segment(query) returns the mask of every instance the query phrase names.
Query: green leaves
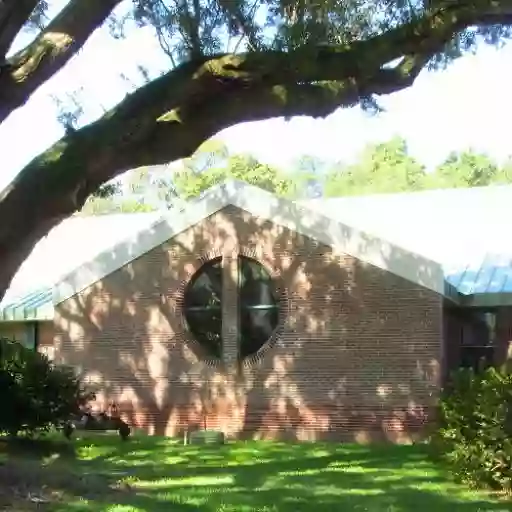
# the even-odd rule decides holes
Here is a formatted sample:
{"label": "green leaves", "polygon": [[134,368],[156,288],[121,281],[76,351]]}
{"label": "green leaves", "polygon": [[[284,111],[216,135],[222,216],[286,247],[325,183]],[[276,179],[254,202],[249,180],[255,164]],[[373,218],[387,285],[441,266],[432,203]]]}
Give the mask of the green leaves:
{"label": "green leaves", "polygon": [[285,173],[276,167],[260,162],[250,155],[246,154],[230,154],[225,147],[217,147],[210,155],[199,151],[190,158],[185,160],[181,169],[176,172],[173,179],[177,195],[185,199],[190,199],[198,196],[206,190],[229,179],[234,179],[246,182],[281,196],[296,197],[303,187],[298,175]]}
{"label": "green leaves", "polygon": [[[258,51],[273,50],[288,51],[302,49],[315,48],[319,45],[342,46],[384,34],[390,30],[411,24],[426,15],[432,13],[431,3],[420,0],[380,0],[371,2],[359,0],[323,0],[312,2],[296,0],[185,0],[178,2],[167,0],[132,0],[133,6],[130,18],[139,26],[151,26],[155,29],[161,46],[175,65],[199,55],[212,55],[218,52]],[[479,42],[500,46],[511,34],[504,17],[503,24],[473,23],[471,28],[460,31],[453,30],[453,38],[440,48],[430,61],[430,67],[442,67],[465,52],[473,51]],[[450,2],[449,7],[468,16],[468,8],[461,2]],[[483,14],[486,3],[482,2],[478,8]],[[477,12],[471,15],[478,21]],[[443,10],[443,3],[439,3],[439,10]]]}
{"label": "green leaves", "polygon": [[486,486],[496,489],[511,491],[512,487],[512,374],[490,367],[482,374],[475,374],[472,369],[461,369],[454,374],[450,387],[446,392],[441,403],[441,424],[436,437],[446,459],[457,477],[463,481],[478,486]]}
{"label": "green leaves", "polygon": [[433,171],[429,172],[409,153],[405,140],[398,136],[386,142],[367,146],[356,163],[348,166],[340,164],[333,167],[325,175],[324,194],[329,197],[378,193],[392,193],[447,188],[463,188],[510,183],[512,178],[510,170],[510,162],[501,167],[487,155],[468,150],[460,153],[453,153]]}
{"label": "green leaves", "polygon": [[406,140],[396,137],[387,142],[368,146],[362,153],[360,159],[356,164],[345,167],[340,166],[327,173],[325,184],[325,194],[332,197],[347,195],[360,195],[374,193],[384,193],[419,190],[424,188],[426,173],[424,167],[409,154],[408,155]]}
{"label": "green leaves", "polygon": [[54,366],[45,356],[14,342],[0,338],[0,432],[6,432],[15,435],[20,432],[31,434],[40,431],[46,431],[52,426],[57,427],[68,421],[71,416],[79,412],[79,408],[94,397],[83,389],[80,381],[71,369]]}
{"label": "green leaves", "polygon": [[437,175],[441,184],[445,183],[454,188],[480,186],[486,186],[498,182],[502,182],[507,179],[503,172],[491,158],[484,154],[467,151],[458,154],[453,152],[437,170]]}
{"label": "green leaves", "polygon": [[278,195],[294,199],[311,197],[313,192],[328,197],[404,192],[444,188],[462,188],[510,183],[512,179],[512,161],[500,166],[487,155],[470,151],[452,154],[434,170],[430,172],[408,152],[406,141],[398,136],[385,142],[368,145],[362,152],[358,161],[352,165],[330,164],[312,156],[304,155],[298,158],[288,170],[258,161],[252,154],[231,154],[221,140],[213,138],[203,143],[192,156],[183,160],[174,168],[166,166],[146,167],[131,171],[125,182],[129,189],[128,193],[121,189],[119,182],[107,183],[88,199],[81,212],[87,215],[95,215],[105,213],[140,212],[169,208],[179,200],[186,200],[197,197],[210,188],[229,179],[243,181]]}

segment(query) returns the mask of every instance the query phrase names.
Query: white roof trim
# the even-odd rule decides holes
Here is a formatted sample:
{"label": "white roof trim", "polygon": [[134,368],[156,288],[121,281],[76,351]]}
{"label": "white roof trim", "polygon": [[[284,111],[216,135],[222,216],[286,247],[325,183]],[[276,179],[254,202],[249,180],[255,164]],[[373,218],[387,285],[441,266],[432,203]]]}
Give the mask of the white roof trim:
{"label": "white roof trim", "polygon": [[149,228],[143,230],[121,243],[103,252],[91,261],[87,262],[56,284],[53,295],[53,304],[59,304],[154,248],[165,242],[230,204],[244,210],[257,217],[269,220],[327,245],[339,252],[347,254],[441,294],[444,294],[444,278],[441,265],[437,263],[337,221],[305,206],[277,196],[256,187],[237,181],[230,181],[212,188],[202,197],[190,203],[180,212],[172,211],[165,214]]}

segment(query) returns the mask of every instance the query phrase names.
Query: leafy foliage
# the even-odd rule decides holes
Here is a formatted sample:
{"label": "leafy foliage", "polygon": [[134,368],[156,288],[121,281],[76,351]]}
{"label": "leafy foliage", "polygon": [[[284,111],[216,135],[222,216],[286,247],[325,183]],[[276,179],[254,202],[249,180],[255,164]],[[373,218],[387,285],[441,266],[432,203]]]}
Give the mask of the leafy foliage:
{"label": "leafy foliage", "polygon": [[414,191],[424,188],[426,175],[425,167],[408,154],[406,141],[397,137],[385,143],[368,146],[363,152],[359,162],[352,166],[332,169],[326,176],[326,188],[328,196],[359,195],[371,193]]}
{"label": "leafy foliage", "polygon": [[504,370],[490,368],[478,375],[471,369],[462,369],[454,374],[452,383],[441,403],[441,427],[437,436],[437,440],[454,472],[463,481],[478,486],[488,486],[494,489],[511,491],[512,487],[512,374]]}
{"label": "leafy foliage", "polygon": [[71,369],[54,365],[44,355],[24,347],[18,343],[0,338],[0,402],[2,406],[0,417],[0,431],[15,435],[21,432],[32,434],[39,431],[45,431],[52,427],[60,427],[73,415],[78,413],[81,407],[94,397],[91,393],[87,392]]}
{"label": "leafy foliage", "polygon": [[90,197],[81,213],[87,215],[123,212],[140,212],[170,208],[177,205],[178,200],[196,198],[209,188],[230,178],[247,182],[281,196],[294,199],[323,196],[333,197],[382,193],[408,192],[444,188],[462,188],[512,183],[512,165],[510,161],[501,166],[487,155],[470,150],[451,154],[437,168],[429,171],[409,153],[405,139],[394,137],[388,141],[367,146],[356,163],[348,165],[342,163],[330,164],[309,155],[303,155],[294,162],[291,170],[283,169],[259,161],[251,154],[231,154],[223,143],[214,139],[207,141],[191,157],[184,160],[172,170],[169,166],[137,169],[125,176],[129,191],[124,191],[119,182],[105,185],[100,192]]}
{"label": "leafy foliage", "polygon": [[100,197],[92,196],[85,204],[81,211],[81,215],[98,215],[120,213],[141,213],[150,212],[155,210],[155,206],[147,203],[143,201],[139,201],[134,198],[122,198],[122,200],[118,200],[116,191],[112,195]]}
{"label": "leafy foliage", "polygon": [[[314,47],[320,44],[342,45],[380,35],[384,32],[411,22],[424,14],[431,4],[422,0],[361,2],[360,0],[306,2],[298,0],[186,0],[179,2],[168,0],[132,0],[133,7],[130,15],[118,20],[118,24],[126,23],[126,19],[132,19],[140,26],[151,26],[156,29],[161,46],[176,64],[199,54],[211,55],[217,52],[236,49],[247,51],[278,50],[284,51]],[[434,57],[431,62],[431,66],[442,65],[466,52],[474,50],[479,38],[494,46],[510,36],[506,26],[496,24],[490,26],[471,28],[460,32],[447,47],[445,52]]]}
{"label": "leafy foliage", "polygon": [[341,164],[333,166],[326,172],[324,194],[330,197],[349,195],[359,195],[371,193],[389,193],[449,188],[462,188],[512,183],[512,169],[508,161],[502,167],[487,155],[470,150],[458,153],[453,152],[439,165],[430,172],[409,153],[405,140],[396,137],[384,143],[368,146],[363,152],[360,159],[356,164],[347,166]]}
{"label": "leafy foliage", "polygon": [[196,197],[212,186],[223,182],[229,179],[241,180],[282,196],[293,195],[296,184],[284,173],[277,168],[260,162],[250,155],[229,155],[221,165],[213,167],[201,172],[196,169],[194,158],[185,162],[183,166],[175,175],[173,180],[177,194],[186,199]]}
{"label": "leafy foliage", "polygon": [[486,155],[474,153],[466,152],[460,154],[452,153],[441,166],[437,169],[436,176],[439,180],[440,184],[447,183],[450,187],[484,186],[496,183],[503,183],[507,182],[507,176],[500,167]]}

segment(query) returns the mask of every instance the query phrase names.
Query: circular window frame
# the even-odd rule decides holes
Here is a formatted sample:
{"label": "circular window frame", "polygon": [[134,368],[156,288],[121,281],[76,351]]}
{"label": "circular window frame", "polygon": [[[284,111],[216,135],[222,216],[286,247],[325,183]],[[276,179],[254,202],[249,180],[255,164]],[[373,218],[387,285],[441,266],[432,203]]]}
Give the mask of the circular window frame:
{"label": "circular window frame", "polygon": [[[269,337],[256,352],[242,359],[238,353],[238,364],[245,368],[253,366],[261,361],[269,350],[273,348],[283,332],[288,314],[288,307],[289,303],[287,291],[280,273],[271,263],[270,259],[264,254],[254,249],[238,248],[232,252],[232,257],[244,257],[254,261],[263,267],[270,277],[272,286],[271,288],[275,298],[278,309],[277,325]],[[220,251],[212,251],[194,261],[193,268],[188,272],[186,277],[181,283],[179,295],[179,299],[176,304],[180,317],[181,337],[197,359],[210,367],[222,367],[224,362],[222,356],[218,358],[212,356],[195,337],[188,323],[185,312],[185,296],[187,289],[203,266],[217,259],[227,257]]]}

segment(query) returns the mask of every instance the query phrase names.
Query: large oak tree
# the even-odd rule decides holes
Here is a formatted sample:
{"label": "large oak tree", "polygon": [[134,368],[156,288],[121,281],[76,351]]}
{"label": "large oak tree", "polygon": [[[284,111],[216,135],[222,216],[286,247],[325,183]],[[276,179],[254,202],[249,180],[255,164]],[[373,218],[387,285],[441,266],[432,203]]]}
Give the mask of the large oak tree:
{"label": "large oak tree", "polygon": [[[79,129],[69,129],[62,139],[30,162],[0,196],[0,293],[1,297],[17,269],[37,241],[55,225],[81,207],[88,196],[102,184],[129,168],[172,161],[190,155],[204,140],[224,128],[240,122],[295,115],[326,116],[337,108],[372,102],[373,97],[410,87],[424,66],[453,58],[474,46],[479,37],[493,44],[508,36],[508,24],[512,24],[512,0],[262,0],[124,0],[132,4],[132,16],[140,26],[150,24],[170,59],[168,72],[136,90],[98,120]],[[0,122],[26,103],[33,93],[68,62],[85,44],[94,30],[109,20],[121,0],[67,0],[63,9],[47,23],[38,23],[47,3],[42,0],[0,0]],[[33,41],[17,53],[9,53],[14,38],[29,23],[39,28]],[[238,41],[223,51],[226,41]]]}

